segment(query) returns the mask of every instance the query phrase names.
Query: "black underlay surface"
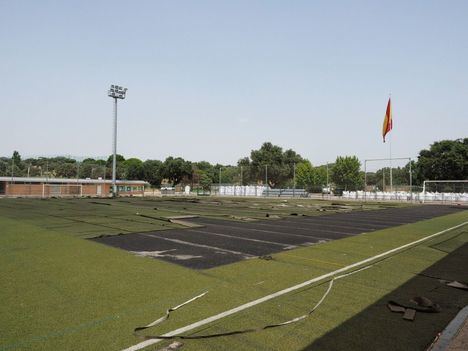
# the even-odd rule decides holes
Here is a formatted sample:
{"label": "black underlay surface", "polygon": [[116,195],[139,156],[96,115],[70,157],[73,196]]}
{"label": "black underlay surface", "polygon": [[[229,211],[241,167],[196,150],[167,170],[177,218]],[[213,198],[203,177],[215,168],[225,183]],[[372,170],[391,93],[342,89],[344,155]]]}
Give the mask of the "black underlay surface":
{"label": "black underlay surface", "polygon": [[343,238],[355,235],[419,221],[456,212],[463,209],[452,206],[434,205],[426,205],[413,207],[331,214],[311,217],[300,216],[293,216],[281,219],[249,222],[244,222],[201,217],[189,219],[191,222],[201,225],[201,227],[128,234],[115,236],[107,236],[91,239],[101,243],[133,252],[138,255],[153,257],[195,269],[205,269],[292,249],[298,246],[306,246]]}

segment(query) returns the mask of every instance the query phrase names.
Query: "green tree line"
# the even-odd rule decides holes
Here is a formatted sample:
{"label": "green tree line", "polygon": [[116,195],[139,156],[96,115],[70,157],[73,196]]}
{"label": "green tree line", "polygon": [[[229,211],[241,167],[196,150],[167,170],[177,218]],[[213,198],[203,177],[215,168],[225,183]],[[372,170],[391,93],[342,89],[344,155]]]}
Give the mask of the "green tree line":
{"label": "green tree line", "polygon": [[[292,149],[285,149],[266,141],[259,149],[251,151],[250,155],[240,159],[236,165],[212,164],[206,161],[192,162],[179,157],[168,157],[164,160],[141,160],[137,158],[126,158],[117,154],[117,179],[144,180],[157,188],[163,184],[195,184],[207,189],[213,184],[266,184],[273,188],[298,187],[313,192],[320,192],[324,186],[331,184],[345,190],[353,190],[362,189],[364,184],[364,173],[361,169],[362,164],[356,156],[338,156],[333,163],[315,166]],[[77,178],[108,179],[112,178],[112,155],[107,160],[87,158],[79,162],[75,159],[64,157],[44,157],[23,159],[18,152],[14,151],[11,157],[0,157],[0,176]],[[468,138],[435,142],[427,149],[421,150],[417,159],[411,165],[414,185],[419,185],[426,179],[443,180],[468,179]],[[367,184],[382,188],[385,181],[388,186],[390,172],[388,168],[383,168],[375,172],[368,172],[366,176]],[[394,184],[409,184],[409,163],[403,167],[392,168]]]}

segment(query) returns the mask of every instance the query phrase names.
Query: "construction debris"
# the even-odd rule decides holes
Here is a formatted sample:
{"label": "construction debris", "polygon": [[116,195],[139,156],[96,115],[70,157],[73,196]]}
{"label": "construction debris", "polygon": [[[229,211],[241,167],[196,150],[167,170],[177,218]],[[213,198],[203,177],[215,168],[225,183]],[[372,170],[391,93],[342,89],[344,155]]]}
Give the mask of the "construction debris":
{"label": "construction debris", "polygon": [[174,351],[180,349],[184,344],[182,342],[176,341],[174,342],[173,342],[169,345],[168,346],[158,350],[159,351]]}
{"label": "construction debris", "polygon": [[403,320],[413,321],[415,319],[416,311],[428,313],[437,313],[441,311],[440,305],[434,303],[429,299],[423,296],[418,296],[409,301],[413,304],[412,305],[400,303],[392,300],[388,302],[387,306],[391,312],[399,313],[403,313]]}
{"label": "construction debris", "polygon": [[455,288],[464,290],[468,290],[468,286],[467,284],[456,281],[452,281],[445,284],[447,285],[447,286]]}

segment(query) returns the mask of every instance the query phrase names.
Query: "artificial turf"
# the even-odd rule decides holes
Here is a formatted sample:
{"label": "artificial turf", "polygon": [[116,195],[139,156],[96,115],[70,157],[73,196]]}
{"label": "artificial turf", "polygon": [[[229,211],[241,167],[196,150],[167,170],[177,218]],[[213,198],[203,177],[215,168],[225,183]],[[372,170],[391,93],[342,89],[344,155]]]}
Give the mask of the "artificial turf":
{"label": "artificial turf", "polygon": [[88,238],[104,235],[110,235],[177,228],[183,227],[169,222],[168,217],[183,215],[195,215],[236,220],[273,218],[289,216],[293,214],[318,215],[345,211],[381,209],[379,208],[406,206],[402,204],[396,204],[374,203],[366,205],[359,203],[336,203],[329,201],[297,199],[288,200],[280,199],[236,199],[226,198],[213,200],[209,199],[185,198],[142,198],[110,199],[38,199],[19,198],[15,199],[0,199],[0,215],[41,227],[48,230]]}
{"label": "artificial turf", "polygon": [[[161,334],[349,264],[455,225],[468,220],[468,210],[421,222],[364,234],[315,246],[301,248],[273,255],[273,260],[253,259],[202,271],[195,271],[162,261],[137,256],[81,238],[116,232],[108,229],[106,219],[133,217],[135,211],[168,213],[162,200],[154,211],[156,201],[123,202],[109,206],[94,204],[89,200],[2,200],[0,204],[0,274],[2,285],[0,292],[0,350],[119,350],[142,341],[132,335],[133,328],[148,323],[164,314],[165,310],[207,290],[208,295],[178,311],[166,322],[150,332]],[[211,339],[184,341],[183,350],[280,350],[364,348],[360,340],[365,340],[367,348],[387,350],[404,349],[423,349],[463,304],[468,304],[468,293],[440,285],[438,281],[428,278],[421,279],[417,274],[445,260],[459,262],[438,270],[453,279],[464,280],[463,262],[467,262],[468,229],[464,227],[385,260],[366,270],[339,281],[321,307],[305,321],[281,328],[255,333]],[[326,284],[318,284],[270,301],[221,320],[193,333],[214,333],[278,322],[303,314],[320,298],[326,288]],[[404,322],[399,315],[391,314],[385,306],[386,297],[394,294],[398,298],[434,293],[444,313],[418,316],[414,322]],[[175,225],[161,220],[135,224],[170,228]],[[196,213],[196,204],[189,209],[177,208],[182,213]],[[281,206],[277,211],[285,214],[292,209]],[[264,215],[268,209],[254,212],[252,217]],[[164,342],[147,349],[156,350],[169,343]],[[48,216],[61,211],[63,216]],[[242,212],[231,209],[235,216]],[[311,207],[310,213],[320,212]],[[250,206],[247,200],[242,206]]]}

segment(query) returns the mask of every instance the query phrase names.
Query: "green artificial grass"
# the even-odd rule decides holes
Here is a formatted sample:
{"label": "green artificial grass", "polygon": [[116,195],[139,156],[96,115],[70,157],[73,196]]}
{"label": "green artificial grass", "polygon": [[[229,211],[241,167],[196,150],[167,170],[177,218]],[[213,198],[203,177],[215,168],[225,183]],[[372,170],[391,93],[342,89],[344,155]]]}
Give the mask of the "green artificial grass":
{"label": "green artificial grass", "polygon": [[[101,234],[112,219],[118,219],[118,230],[140,226],[175,226],[167,222],[149,219],[133,214],[159,212],[153,207],[163,208],[168,200],[160,201],[139,199],[128,202],[112,202],[111,206],[94,204],[89,200],[41,200],[17,199],[0,201],[0,274],[2,285],[0,292],[0,350],[119,350],[140,342],[132,333],[133,328],[149,323],[164,314],[165,310],[207,290],[207,295],[175,312],[168,321],[148,332],[162,334],[304,281],[468,220],[468,210],[421,222],[364,234],[309,247],[304,247],[272,255],[274,260],[253,259],[202,271],[191,270],[159,260],[135,256],[127,252],[80,238]],[[361,340],[367,340],[370,349],[388,350],[403,349],[423,349],[457,312],[459,306],[468,304],[467,292],[443,286],[436,280],[417,275],[428,269],[453,279],[465,280],[466,249],[460,253],[468,241],[468,227],[464,227],[382,261],[368,269],[338,281],[327,299],[311,317],[300,323],[256,333],[211,339],[185,341],[182,350],[245,350],[362,349]],[[326,288],[326,283],[318,283],[251,308],[191,332],[201,334],[222,332],[284,321],[303,314],[319,300]],[[390,313],[384,305],[389,298],[404,299],[428,294],[444,307],[441,314],[418,314],[415,322],[404,322],[399,315]],[[166,341],[148,348],[156,351],[170,342]],[[388,342],[389,332],[398,336],[394,344]],[[443,265],[445,259],[451,259],[459,264]]]}
{"label": "green artificial grass", "polygon": [[22,221],[52,231],[69,234],[85,238],[90,238],[102,235],[109,235],[160,230],[183,227],[167,221],[167,217],[185,215],[196,215],[234,220],[259,219],[287,217],[293,214],[312,216],[347,211],[373,210],[382,208],[406,206],[402,204],[373,203],[369,204],[338,202],[333,202],[322,200],[298,199],[244,199],[222,198],[205,199],[191,198],[137,198],[115,199],[38,199],[19,198],[15,199],[0,199],[0,214],[5,217]]}

